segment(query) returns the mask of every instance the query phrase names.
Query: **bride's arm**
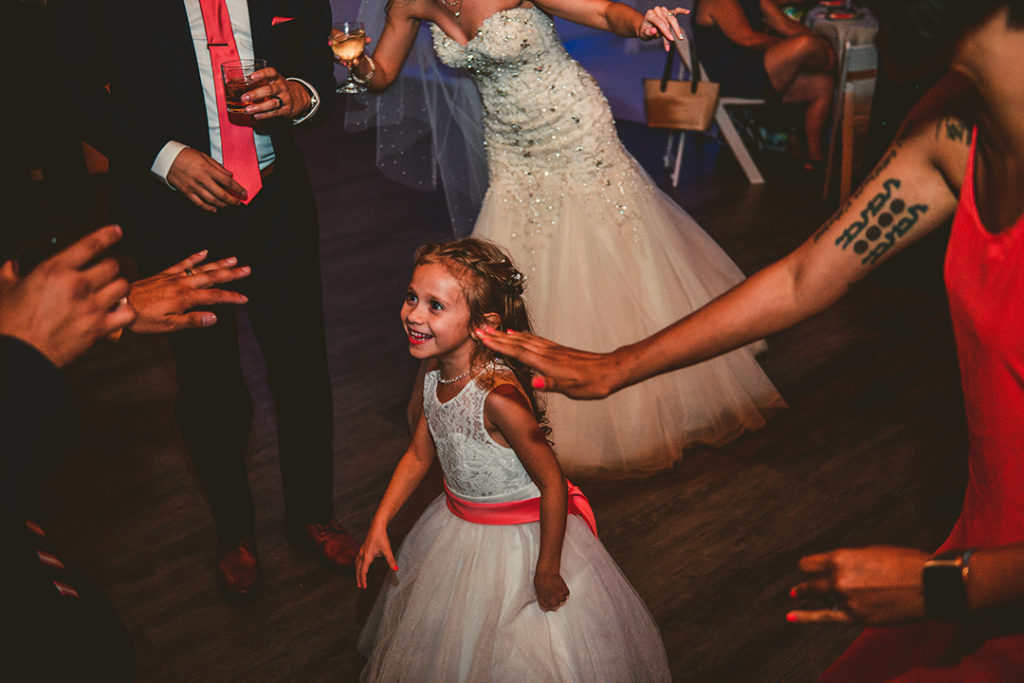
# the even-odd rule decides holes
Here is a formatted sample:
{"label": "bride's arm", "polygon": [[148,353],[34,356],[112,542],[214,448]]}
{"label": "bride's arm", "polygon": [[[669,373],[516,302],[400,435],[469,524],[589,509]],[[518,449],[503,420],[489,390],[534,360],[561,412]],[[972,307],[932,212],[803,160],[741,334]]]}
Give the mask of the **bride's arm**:
{"label": "bride's arm", "polygon": [[690,12],[683,8],[668,9],[660,6],[652,8],[642,15],[638,11],[627,5],[607,0],[534,0],[536,4],[548,13],[579,24],[611,32],[626,37],[636,37],[647,40],[662,36],[668,46],[669,42],[684,36],[674,15]]}
{"label": "bride's arm", "polygon": [[420,25],[417,8],[421,4],[415,0],[391,0],[386,10],[386,23],[371,59],[364,54],[353,64],[353,73],[372,90],[382,90],[396,80],[415,41]]}

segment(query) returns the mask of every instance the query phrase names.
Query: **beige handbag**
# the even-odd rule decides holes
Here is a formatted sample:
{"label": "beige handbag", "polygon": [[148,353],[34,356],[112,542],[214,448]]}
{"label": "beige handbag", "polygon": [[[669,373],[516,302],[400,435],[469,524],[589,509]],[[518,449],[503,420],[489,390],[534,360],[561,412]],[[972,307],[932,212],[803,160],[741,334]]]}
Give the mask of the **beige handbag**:
{"label": "beige handbag", "polygon": [[692,81],[670,80],[671,71],[674,61],[675,49],[669,51],[661,79],[643,79],[645,109],[647,125],[651,127],[699,131],[707,130],[713,119],[718,99],[720,84],[700,79],[699,69],[694,40],[689,40]]}

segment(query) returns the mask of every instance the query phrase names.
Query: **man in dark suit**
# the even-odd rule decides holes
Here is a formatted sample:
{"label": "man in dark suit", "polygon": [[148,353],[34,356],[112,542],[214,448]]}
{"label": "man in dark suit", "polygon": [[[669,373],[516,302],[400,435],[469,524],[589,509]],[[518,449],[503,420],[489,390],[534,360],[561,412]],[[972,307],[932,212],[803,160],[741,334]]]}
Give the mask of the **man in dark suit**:
{"label": "man in dark suit", "polygon": [[[350,568],[359,544],[333,520],[332,394],[326,359],[315,203],[304,163],[292,135],[292,125],[324,115],[334,98],[333,62],[328,44],[331,16],[328,0],[226,0],[170,0],[165,2],[117,0],[51,0],[50,5],[58,63],[58,97],[83,138],[110,158],[111,216],[122,228],[144,276],[205,247],[214,260],[232,254],[253,270],[241,289],[248,298],[247,312],[262,351],[277,413],[287,538],[322,557],[332,568]],[[215,577],[228,599],[249,598],[259,585],[260,571],[254,547],[254,509],[245,464],[253,407],[241,370],[234,309],[217,310],[220,323],[210,328],[184,331],[170,337],[178,378],[177,420],[213,513],[220,545]],[[241,120],[224,121],[219,65],[229,47],[234,57],[268,60]],[[259,167],[256,187],[241,181],[246,172],[226,162],[233,148],[226,133],[239,123],[253,141]],[[231,24],[215,34],[216,23]]]}

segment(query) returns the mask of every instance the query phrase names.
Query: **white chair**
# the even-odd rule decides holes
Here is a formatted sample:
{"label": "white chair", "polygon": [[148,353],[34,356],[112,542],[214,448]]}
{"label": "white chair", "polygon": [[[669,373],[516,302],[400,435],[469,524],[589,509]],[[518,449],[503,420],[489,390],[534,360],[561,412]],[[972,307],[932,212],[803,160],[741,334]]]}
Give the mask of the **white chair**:
{"label": "white chair", "polygon": [[854,162],[854,138],[857,130],[865,128],[870,116],[871,102],[877,72],[878,54],[873,44],[853,45],[848,41],[844,44],[843,55],[834,102],[825,177],[822,196],[827,198],[831,186],[837,145],[841,145],[839,203],[845,202],[851,191]]}
{"label": "white chair", "polygon": [[[765,99],[730,97],[719,97],[714,119],[715,124],[747,177],[749,184],[762,184],[764,180],[753,158],[743,141],[725,108],[729,106],[741,106],[764,105]],[[666,168],[672,167],[671,179],[672,187],[676,187],[678,184],[685,138],[685,133],[680,131],[669,136],[664,162]],[[690,64],[689,46],[685,45],[685,41],[677,40],[673,44],[682,61],[682,66],[676,78],[681,78],[684,72],[693,73],[694,65]],[[688,21],[682,20],[680,24],[687,36],[687,40],[693,40]],[[698,62],[701,78],[707,80],[707,73]],[[672,152],[673,145],[677,145],[674,156]],[[676,19],[683,19],[683,15],[679,15]]]}

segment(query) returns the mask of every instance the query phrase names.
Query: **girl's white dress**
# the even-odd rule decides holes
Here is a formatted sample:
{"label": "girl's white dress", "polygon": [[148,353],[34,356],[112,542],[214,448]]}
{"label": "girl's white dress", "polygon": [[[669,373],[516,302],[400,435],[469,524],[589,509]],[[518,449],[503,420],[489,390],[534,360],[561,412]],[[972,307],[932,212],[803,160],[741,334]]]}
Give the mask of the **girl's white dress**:
{"label": "girl's white dress", "polygon": [[[506,681],[510,683],[561,681],[613,683],[623,681],[670,681],[667,661],[659,630],[640,597],[581,518],[569,514],[562,553],[561,574],[571,591],[567,603],[552,613],[539,609],[533,583],[540,542],[540,522],[511,525],[484,525],[465,521],[449,511],[443,495],[431,503],[404,540],[396,559],[400,570],[389,576],[360,638],[359,649],[370,659],[361,676],[362,681]],[[440,403],[436,396],[436,369],[425,376],[424,409],[448,487],[455,495],[472,502],[506,502],[537,497],[539,492],[513,451],[498,444],[487,434],[483,421],[484,399],[495,385],[515,381],[510,369],[492,364],[450,401]]]}
{"label": "girl's white dress", "polygon": [[[594,80],[566,53],[549,18],[541,9],[520,7],[492,14],[468,43],[461,46],[432,25],[435,52],[446,65],[468,69],[477,82],[484,107],[484,130],[490,182],[473,235],[502,244],[527,277],[526,296],[536,332],[560,343],[587,350],[608,351],[644,338],[687,314],[744,279],[741,271],[685,211],[659,189],[619,142],[608,105]],[[718,445],[763,425],[768,414],[785,405],[748,348],[639,384],[601,401],[579,402],[552,394],[548,403],[556,450],[563,469],[571,476],[637,476],[664,469],[678,461],[685,447],[698,443]]]}

